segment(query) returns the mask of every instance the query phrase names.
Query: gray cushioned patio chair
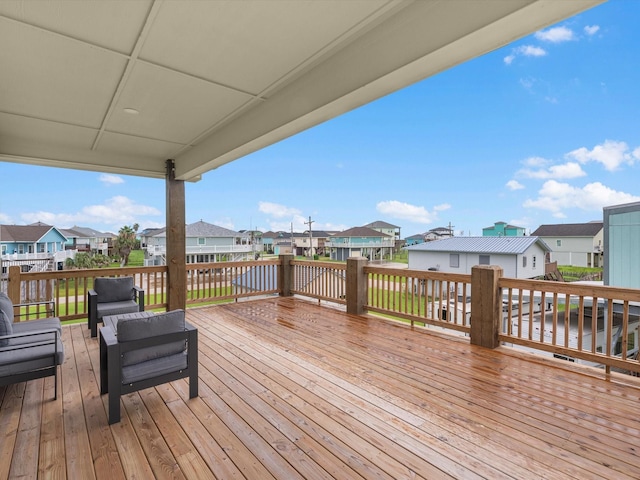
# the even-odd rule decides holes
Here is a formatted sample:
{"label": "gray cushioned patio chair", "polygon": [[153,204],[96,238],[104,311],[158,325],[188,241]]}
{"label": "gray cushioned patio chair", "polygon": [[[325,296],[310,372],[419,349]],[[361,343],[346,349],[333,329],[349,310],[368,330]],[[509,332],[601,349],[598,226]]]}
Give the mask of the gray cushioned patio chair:
{"label": "gray cushioned patio chair", "polygon": [[144,290],[134,285],[133,277],[99,277],[94,280],[93,289],[88,291],[88,327],[91,331],[91,337],[97,337],[97,324],[101,322],[104,316],[115,315],[144,311]]}
{"label": "gray cushioned patio chair", "polygon": [[100,329],[100,385],[102,394],[108,393],[109,424],[120,422],[120,399],[122,395],[182,378],[189,378],[190,399],[198,396],[198,348],[197,329],[185,321],[185,310],[174,310],[169,312],[154,314],[147,312],[142,312],[105,317],[105,326]]}
{"label": "gray cushioned patio chair", "polygon": [[61,321],[56,317],[18,322],[14,322],[14,308],[21,305],[14,305],[5,293],[0,292],[0,386],[16,383],[49,376],[54,376],[54,399],[57,399],[58,375],[58,366],[64,362],[64,350],[61,338]]}

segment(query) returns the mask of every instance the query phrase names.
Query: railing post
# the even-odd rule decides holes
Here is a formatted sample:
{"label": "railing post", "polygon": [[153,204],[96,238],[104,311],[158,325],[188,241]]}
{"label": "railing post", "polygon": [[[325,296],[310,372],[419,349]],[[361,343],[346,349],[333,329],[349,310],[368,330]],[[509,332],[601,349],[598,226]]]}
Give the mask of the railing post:
{"label": "railing post", "polygon": [[[20,266],[14,266],[9,267],[8,273],[7,288],[7,294],[10,299],[14,305],[22,303],[21,298],[21,270]],[[18,307],[14,307],[14,314],[19,314]]]}
{"label": "railing post", "polygon": [[284,297],[288,296],[292,296],[293,276],[293,265],[291,265],[291,261],[294,259],[294,255],[288,254],[283,254],[279,256],[279,258],[281,263],[278,272],[278,284],[280,292],[279,295]]}
{"label": "railing post", "polygon": [[346,305],[347,313],[351,314],[360,315],[364,313],[367,299],[367,278],[363,268],[367,265],[368,261],[365,257],[351,257],[347,259],[346,272]]}
{"label": "railing post", "polygon": [[499,346],[499,334],[501,326],[502,306],[501,292],[498,286],[498,280],[503,274],[503,268],[493,265],[480,265],[472,267],[471,278],[471,303],[470,338],[471,344],[478,345],[488,348],[495,348]]}

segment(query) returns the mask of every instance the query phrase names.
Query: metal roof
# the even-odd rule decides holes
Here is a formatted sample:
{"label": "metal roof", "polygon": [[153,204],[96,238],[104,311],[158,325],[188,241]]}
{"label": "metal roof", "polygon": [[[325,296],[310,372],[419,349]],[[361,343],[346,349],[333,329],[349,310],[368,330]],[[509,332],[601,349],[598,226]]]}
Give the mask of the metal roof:
{"label": "metal roof", "polygon": [[534,244],[538,244],[544,251],[552,251],[549,247],[543,240],[538,237],[530,236],[520,236],[516,237],[453,237],[419,244],[406,247],[407,250],[416,251],[447,252],[472,253],[513,254],[521,254]]}

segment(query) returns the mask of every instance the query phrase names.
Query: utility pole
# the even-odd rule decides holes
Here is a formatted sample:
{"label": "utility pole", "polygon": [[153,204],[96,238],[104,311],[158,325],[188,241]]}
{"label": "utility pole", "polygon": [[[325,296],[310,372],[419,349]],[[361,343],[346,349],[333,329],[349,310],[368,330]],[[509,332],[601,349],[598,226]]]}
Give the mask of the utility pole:
{"label": "utility pole", "polygon": [[448,225],[449,233],[450,237],[452,237],[454,236],[454,232],[453,230],[454,226],[453,226],[450,221]]}
{"label": "utility pole", "polygon": [[311,224],[315,222],[311,220],[311,216],[309,216],[309,221],[304,223],[309,226],[309,240],[310,244],[309,249],[309,257],[313,259],[313,255],[312,230]]}
{"label": "utility pole", "polygon": [[295,258],[296,253],[294,243],[293,224],[291,221],[290,228],[291,234],[290,232],[291,246],[292,254],[294,257]]}

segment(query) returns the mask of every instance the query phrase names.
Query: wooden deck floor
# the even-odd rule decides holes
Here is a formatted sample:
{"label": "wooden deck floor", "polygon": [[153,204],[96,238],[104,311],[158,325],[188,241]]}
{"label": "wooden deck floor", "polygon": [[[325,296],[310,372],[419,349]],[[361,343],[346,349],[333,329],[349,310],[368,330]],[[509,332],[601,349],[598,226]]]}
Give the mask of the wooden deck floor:
{"label": "wooden deck floor", "polygon": [[121,423],[107,426],[106,397],[98,395],[98,344],[83,324],[62,329],[67,358],[62,368],[58,401],[53,400],[53,380],[46,379],[0,388],[0,478],[35,478],[106,479],[131,478],[306,479],[400,478],[640,479],[640,383],[633,377],[594,375],[587,368],[575,373],[552,360],[530,361],[529,357],[470,346],[467,341],[388,322],[346,315],[341,311],[290,298],[277,298],[188,310],[188,319],[199,327],[200,397],[189,401],[186,380],[124,396]]}

